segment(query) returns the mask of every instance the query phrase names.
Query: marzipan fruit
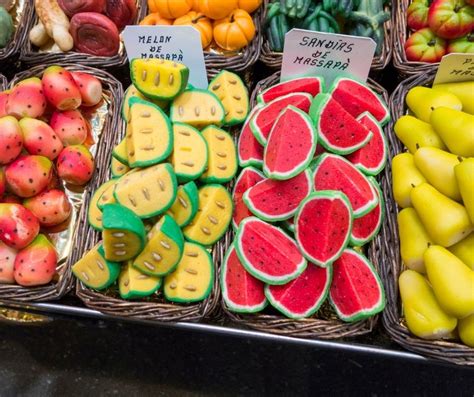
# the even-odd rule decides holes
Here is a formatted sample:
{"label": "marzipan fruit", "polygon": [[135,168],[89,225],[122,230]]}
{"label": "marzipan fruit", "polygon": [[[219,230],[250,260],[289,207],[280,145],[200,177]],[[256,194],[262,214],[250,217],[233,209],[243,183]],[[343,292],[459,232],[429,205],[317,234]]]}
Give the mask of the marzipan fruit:
{"label": "marzipan fruit", "polygon": [[465,264],[474,271],[474,232],[471,232],[468,236],[454,245],[451,246],[447,249],[456,256]]}
{"label": "marzipan fruit", "polygon": [[462,342],[468,346],[474,348],[474,314],[458,321],[458,330],[459,336]]}
{"label": "marzipan fruit", "polygon": [[120,162],[128,166],[129,165],[127,151],[127,146],[126,137],[122,139],[120,143],[115,146],[112,151],[112,156],[118,160]]}
{"label": "marzipan fruit", "polygon": [[97,188],[93,194],[90,200],[88,210],[88,221],[91,227],[99,231],[102,231],[102,211],[97,205],[99,200],[103,193],[111,187],[115,185],[116,181],[114,180],[109,180]]}
{"label": "marzipan fruit", "polygon": [[111,162],[111,170],[112,178],[118,178],[122,176],[127,173],[130,169],[128,165],[121,162],[117,159],[114,157],[112,157]]}
{"label": "marzipan fruit", "polygon": [[394,126],[394,131],[400,141],[406,146],[410,153],[414,154],[420,147],[436,147],[443,150],[447,149],[440,137],[438,136],[429,123],[422,121],[411,115],[404,115],[398,119]]}
{"label": "marzipan fruit", "polygon": [[161,287],[162,281],[161,277],[156,277],[145,274],[136,269],[132,266],[131,261],[128,261],[121,271],[118,284],[120,296],[124,299],[135,299],[149,296],[156,292]]}
{"label": "marzipan fruit", "polygon": [[158,106],[162,109],[166,109],[168,102],[163,100],[159,100],[148,98],[141,93],[132,83],[125,92],[122,107],[121,114],[124,121],[128,120],[129,102],[129,98],[135,97],[152,102]]}
{"label": "marzipan fruit", "polygon": [[451,93],[455,95],[462,103],[462,111],[466,112],[470,114],[474,114],[474,81],[464,81],[466,82],[448,83],[433,85],[433,89],[437,90],[446,91]]}
{"label": "marzipan fruit", "polygon": [[454,167],[454,171],[459,189],[462,197],[462,200],[472,222],[474,225],[474,158],[470,158],[462,160],[462,162]]}
{"label": "marzipan fruit", "polygon": [[414,161],[414,156],[410,153],[401,153],[392,158],[392,187],[395,200],[400,207],[404,208],[412,206],[410,194],[412,189],[416,186],[426,181],[425,177],[420,172],[416,167]]}
{"label": "marzipan fruit", "polygon": [[172,206],[167,213],[175,220],[179,227],[184,227],[188,225],[192,220],[196,214],[199,207],[199,203],[198,190],[196,185],[192,180],[184,185],[178,187],[176,199]]}

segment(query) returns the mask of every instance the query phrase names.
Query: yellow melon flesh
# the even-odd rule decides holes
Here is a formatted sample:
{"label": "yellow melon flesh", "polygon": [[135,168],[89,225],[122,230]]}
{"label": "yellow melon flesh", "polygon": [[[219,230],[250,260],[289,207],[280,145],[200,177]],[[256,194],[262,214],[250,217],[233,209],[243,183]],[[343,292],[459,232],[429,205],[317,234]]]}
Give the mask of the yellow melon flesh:
{"label": "yellow melon flesh", "polygon": [[114,147],[111,155],[122,163],[128,165],[127,145],[126,138],[123,138],[120,142],[119,144]]}
{"label": "yellow melon flesh", "polygon": [[148,98],[141,93],[132,83],[127,89],[123,100],[122,109],[122,116],[124,120],[129,120],[129,98],[136,97],[145,100],[147,100],[153,103],[163,109],[167,107],[168,103],[167,101],[161,100],[152,99]]}
{"label": "yellow melon flesh", "polygon": [[142,242],[138,236],[133,233],[124,230],[116,229],[107,229],[102,232],[105,257],[107,260],[115,262],[120,262],[131,259],[139,253],[142,246]]}
{"label": "yellow melon flesh", "polygon": [[116,203],[116,201],[113,194],[115,188],[115,184],[116,180],[113,180],[114,183],[111,184],[105,189],[97,202],[97,206],[101,209],[107,204],[111,204]]}
{"label": "yellow melon flesh", "polygon": [[110,186],[114,186],[116,182],[115,180],[111,180],[106,182],[100,186],[98,188],[94,193],[90,201],[88,209],[88,222],[94,229],[98,230],[102,230],[102,213],[101,209],[97,205],[99,200],[102,195]]}
{"label": "yellow melon flesh", "polygon": [[177,193],[177,196],[175,201],[171,208],[168,210],[168,214],[173,217],[177,224],[181,227],[189,222],[190,219],[193,215],[193,206],[187,193],[184,191],[183,186],[179,186]]}
{"label": "yellow melon flesh", "polygon": [[144,297],[153,294],[156,290],[160,288],[162,281],[161,277],[156,277],[144,274],[133,267],[130,261],[124,266],[119,278],[119,291],[122,298],[126,299],[130,299]]}
{"label": "yellow melon flesh", "polygon": [[112,157],[111,164],[111,168],[112,176],[115,178],[120,177],[127,173],[130,169],[127,164],[124,164],[114,157]]}

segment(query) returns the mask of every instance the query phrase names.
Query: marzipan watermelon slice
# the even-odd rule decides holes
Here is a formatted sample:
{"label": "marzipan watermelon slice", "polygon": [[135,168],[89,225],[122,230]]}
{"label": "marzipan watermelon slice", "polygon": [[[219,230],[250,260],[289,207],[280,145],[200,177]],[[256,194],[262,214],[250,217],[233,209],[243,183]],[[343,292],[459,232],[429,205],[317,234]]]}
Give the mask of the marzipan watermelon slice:
{"label": "marzipan watermelon slice", "polygon": [[324,153],[317,158],[315,165],[313,179],[315,191],[326,190],[338,190],[343,192],[348,198],[351,204],[353,215],[356,218],[363,216],[374,208],[378,203],[378,199],[376,190],[366,177],[351,163],[343,157],[334,154]]}
{"label": "marzipan watermelon slice", "polygon": [[258,170],[252,167],[247,167],[242,170],[236,181],[234,186],[232,195],[234,203],[234,211],[233,213],[232,224],[235,230],[238,228],[241,221],[246,218],[252,215],[243,200],[242,196],[246,191],[257,183],[265,179],[264,175]]}
{"label": "marzipan watermelon slice", "polygon": [[330,301],[340,319],[347,322],[362,320],[382,311],[385,306],[385,295],[383,287],[378,275],[373,266],[365,256],[351,249],[346,249],[342,254],[338,260],[333,263],[333,277],[332,284],[330,288]]}
{"label": "marzipan watermelon slice", "polygon": [[377,175],[384,169],[387,159],[387,146],[384,133],[380,125],[374,117],[370,113],[366,112],[359,116],[357,120],[372,132],[372,138],[366,145],[354,152],[348,155],[347,159],[355,165],[359,170],[368,175]]}
{"label": "marzipan watermelon slice", "polygon": [[307,265],[307,262],[299,250],[296,242],[280,229],[254,217],[249,217],[242,222],[236,235],[235,246],[238,256],[245,269],[258,279],[270,285],[282,285],[296,278],[303,272]]}
{"label": "marzipan watermelon slice", "polygon": [[314,122],[318,136],[318,142],[322,144],[327,150],[339,154],[349,154],[364,146],[371,138],[372,134],[365,126],[360,123],[350,114],[335,100],[328,94],[319,94],[314,99],[309,113]]}
{"label": "marzipan watermelon slice", "polygon": [[292,106],[289,106],[281,112],[271,130],[265,149],[263,170],[266,176],[272,179],[283,180],[289,179],[300,173],[307,168],[309,164],[312,160],[316,149],[317,137],[315,129],[309,116],[304,112]]}
{"label": "marzipan watermelon slice", "polygon": [[243,196],[244,202],[252,213],[262,219],[272,222],[284,220],[293,216],[302,200],[311,192],[312,186],[311,175],[308,169],[289,180],[280,181],[269,179],[265,179],[255,185],[246,191]]}
{"label": "marzipan watermelon slice", "polygon": [[250,122],[253,117],[257,111],[262,107],[257,105],[251,112],[244,124],[241,131],[238,141],[237,149],[238,151],[238,160],[240,167],[255,166],[253,167],[261,168],[263,164],[264,148],[256,139],[252,132],[250,126]]}
{"label": "marzipan watermelon slice", "polygon": [[222,265],[221,272],[221,286],[223,299],[228,309],[233,312],[242,313],[254,313],[263,310],[267,304],[267,300],[264,293],[264,283],[248,273],[242,265],[236,253],[233,243],[229,248]]}
{"label": "marzipan watermelon slice", "polygon": [[338,191],[318,191],[312,194],[302,202],[295,217],[295,237],[301,251],[308,260],[321,267],[326,267],[339,257],[349,241],[352,225],[352,212],[350,203],[345,194]]}
{"label": "marzipan watermelon slice", "polygon": [[292,93],[276,99],[259,109],[251,120],[250,123],[251,129],[256,139],[261,145],[265,145],[269,134],[278,116],[282,110],[288,106],[292,105],[305,112],[308,112],[311,105],[312,97],[310,94],[304,93]]}
{"label": "marzipan watermelon slice", "polygon": [[257,100],[259,103],[266,104],[280,97],[293,93],[307,93],[313,96],[313,97],[322,92],[323,92],[324,80],[322,77],[302,77],[282,82],[273,86],[268,88],[258,95]]}
{"label": "marzipan watermelon slice", "polygon": [[332,277],[332,270],[331,266],[324,268],[319,267],[309,263],[304,272],[297,278],[284,285],[267,285],[265,288],[265,294],[272,306],[289,318],[296,319],[307,318],[317,312],[325,300],[328,294]]}
{"label": "marzipan watermelon slice", "polygon": [[390,119],[390,113],[386,105],[382,99],[367,86],[355,80],[345,77],[340,77],[334,81],[333,85],[329,91],[332,97],[345,109],[354,117],[356,117],[365,112],[371,113],[381,125],[385,125]]}

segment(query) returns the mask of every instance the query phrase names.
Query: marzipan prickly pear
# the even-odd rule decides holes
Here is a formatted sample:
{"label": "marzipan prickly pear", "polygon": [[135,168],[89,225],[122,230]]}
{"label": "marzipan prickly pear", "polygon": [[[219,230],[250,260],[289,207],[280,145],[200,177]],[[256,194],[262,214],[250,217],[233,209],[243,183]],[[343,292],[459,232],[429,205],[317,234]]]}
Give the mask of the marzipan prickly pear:
{"label": "marzipan prickly pear", "polygon": [[47,187],[52,177],[52,163],[47,157],[41,156],[26,155],[19,157],[6,167],[5,173],[8,187],[15,194],[21,197],[31,197],[39,193]]}
{"label": "marzipan prickly pear", "polygon": [[16,249],[22,249],[32,242],[38,234],[40,225],[38,219],[34,216],[32,212],[28,210],[21,205],[8,203],[0,203],[0,239],[9,246]]}

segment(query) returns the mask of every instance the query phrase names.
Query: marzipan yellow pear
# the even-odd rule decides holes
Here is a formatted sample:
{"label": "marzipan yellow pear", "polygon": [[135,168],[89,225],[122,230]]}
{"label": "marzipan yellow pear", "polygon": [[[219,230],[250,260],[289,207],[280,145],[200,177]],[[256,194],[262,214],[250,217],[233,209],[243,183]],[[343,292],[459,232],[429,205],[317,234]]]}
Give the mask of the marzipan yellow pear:
{"label": "marzipan yellow pear", "polygon": [[465,344],[470,347],[474,347],[474,315],[471,315],[467,317],[458,321],[458,330],[461,341]]}
{"label": "marzipan yellow pear", "polygon": [[434,242],[444,247],[450,247],[465,238],[474,229],[464,206],[444,195],[427,183],[423,183],[412,189],[411,194],[412,203],[420,219],[429,235]]}
{"label": "marzipan yellow pear", "polygon": [[403,262],[407,268],[422,273],[426,272],[424,264],[423,254],[428,247],[434,243],[430,238],[419,218],[416,212],[413,208],[405,208],[399,212],[397,217],[398,223],[400,243],[400,251]]}
{"label": "marzipan yellow pear", "polygon": [[412,206],[410,195],[412,189],[416,186],[427,181],[415,166],[413,155],[410,153],[401,153],[392,158],[392,187],[395,200],[400,207],[404,208]]}
{"label": "marzipan yellow pear", "polygon": [[456,256],[465,264],[474,271],[474,232],[472,232],[465,238],[447,249]]}
{"label": "marzipan yellow pear", "polygon": [[462,110],[462,102],[454,95],[445,91],[434,90],[430,88],[418,86],[409,90],[406,97],[406,102],[411,111],[416,115],[416,117],[426,122],[430,122],[430,116],[432,111],[437,108],[442,106],[452,108],[458,110]]}
{"label": "marzipan yellow pear", "polygon": [[468,81],[464,82],[452,83],[438,84],[431,87],[436,90],[440,90],[449,92],[455,95],[462,103],[462,110],[467,113],[474,114],[474,81]]}
{"label": "marzipan yellow pear", "polygon": [[463,160],[460,164],[456,165],[454,170],[457,181],[464,205],[468,213],[472,223],[474,223],[474,158],[469,158]]}
{"label": "marzipan yellow pear", "polygon": [[459,190],[457,181],[454,172],[454,167],[458,165],[462,159],[455,155],[440,149],[431,147],[423,147],[416,151],[414,155],[414,161],[416,166],[430,184],[440,192],[454,200],[461,201],[461,194]]}
{"label": "marzipan yellow pear", "polygon": [[440,137],[435,132],[429,123],[427,123],[411,115],[405,115],[398,119],[394,126],[395,133],[399,139],[407,148],[412,154],[415,153],[418,148],[427,146],[432,147],[436,147],[445,150],[447,149]]}
{"label": "marzipan yellow pear", "polygon": [[403,309],[408,328],[413,334],[419,337],[429,339],[436,339],[448,336],[455,328],[457,324],[457,319],[445,313],[440,306],[427,280],[420,274],[412,270],[407,270],[402,272],[399,278],[399,285],[400,293],[403,305]]}
{"label": "marzipan yellow pear", "polygon": [[452,109],[448,107],[440,107],[432,111],[430,123],[435,131],[440,137],[452,153],[464,157],[474,157],[474,116],[465,112]]}
{"label": "marzipan yellow pear", "polygon": [[431,285],[437,300],[444,311],[459,319],[464,318],[474,313],[474,272],[470,269],[459,259],[453,254],[443,247],[436,245],[432,245],[424,252],[424,258],[428,279]]}

